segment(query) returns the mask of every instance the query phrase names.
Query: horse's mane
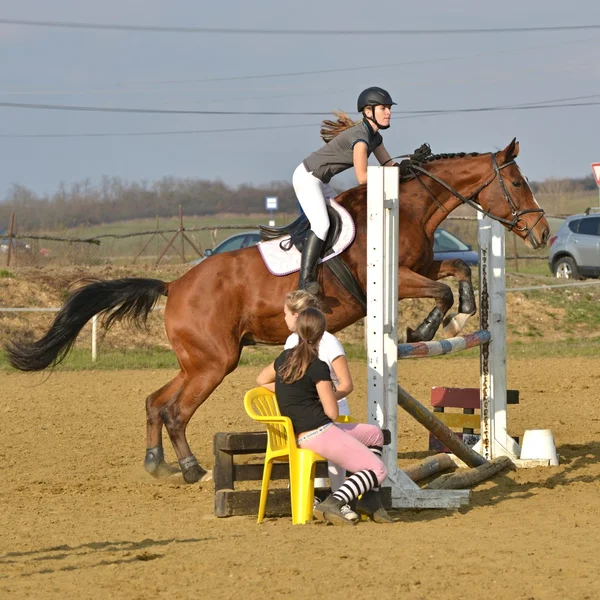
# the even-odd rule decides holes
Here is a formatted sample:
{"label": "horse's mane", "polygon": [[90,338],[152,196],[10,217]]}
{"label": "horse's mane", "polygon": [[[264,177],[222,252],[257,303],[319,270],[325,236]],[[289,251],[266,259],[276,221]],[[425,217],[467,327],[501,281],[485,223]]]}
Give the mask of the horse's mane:
{"label": "horse's mane", "polygon": [[481,155],[476,152],[465,153],[467,152],[460,152],[458,153],[444,153],[430,156],[423,162],[432,162],[438,160],[454,158],[462,158],[466,156],[470,156],[475,157]]}
{"label": "horse's mane", "polygon": [[466,153],[467,152],[433,154],[428,143],[423,143],[420,147],[415,150],[412,154],[408,155],[408,159],[404,160],[400,163],[400,181],[403,182],[416,178],[415,170],[410,168],[415,166],[420,167],[438,161],[449,159],[480,156],[481,154],[476,152]]}

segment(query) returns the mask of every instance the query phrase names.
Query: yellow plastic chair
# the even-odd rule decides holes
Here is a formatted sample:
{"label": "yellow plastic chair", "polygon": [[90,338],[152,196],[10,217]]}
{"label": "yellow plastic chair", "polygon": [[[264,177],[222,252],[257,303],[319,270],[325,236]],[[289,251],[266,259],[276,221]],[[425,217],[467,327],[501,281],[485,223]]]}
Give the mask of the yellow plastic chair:
{"label": "yellow plastic chair", "polygon": [[291,420],[287,417],[281,415],[275,394],[264,388],[260,387],[251,390],[246,393],[244,399],[244,406],[247,413],[252,419],[265,424],[267,431],[267,443],[257,523],[261,523],[264,517],[273,461],[289,462],[290,476],[290,492],[293,524],[304,524],[312,521],[313,511],[315,466],[317,462],[326,460],[310,450],[298,448]]}

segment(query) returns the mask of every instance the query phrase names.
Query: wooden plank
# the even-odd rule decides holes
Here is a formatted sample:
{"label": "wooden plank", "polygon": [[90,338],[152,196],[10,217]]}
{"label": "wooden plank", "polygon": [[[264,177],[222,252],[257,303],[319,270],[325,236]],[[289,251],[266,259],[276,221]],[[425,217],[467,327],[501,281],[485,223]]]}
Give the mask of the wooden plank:
{"label": "wooden plank", "polygon": [[236,454],[248,454],[265,452],[267,443],[267,434],[265,430],[260,432],[223,432],[215,434],[213,441],[213,446],[214,450],[220,450]]}
{"label": "wooden plank", "polygon": [[480,392],[479,388],[461,388],[439,387],[432,387],[431,392],[431,407],[446,407],[465,408],[480,409]]}
{"label": "wooden plank", "polygon": [[213,478],[215,490],[233,488],[234,484],[233,465],[233,456],[230,454],[215,448],[214,455],[215,462],[213,469]]}
{"label": "wooden plank", "polygon": [[457,413],[451,413],[445,412],[443,413],[436,413],[437,418],[451,428],[470,428],[479,430],[481,423],[480,415],[473,415]]}
{"label": "wooden plank", "polygon": [[[267,432],[221,432],[215,434],[213,438],[213,451],[215,452],[219,450],[230,453],[237,454],[247,454],[262,453],[266,452],[267,440]],[[391,442],[391,434],[389,430],[383,429],[384,441],[384,445],[389,445]]]}
{"label": "wooden plank", "polygon": [[[221,490],[215,494],[214,514],[218,517],[239,516],[257,516],[260,496],[260,490]],[[289,490],[277,489],[269,491],[266,507],[266,516],[291,516],[291,507]],[[384,507],[391,508],[391,493],[390,488],[381,488],[381,497]]]}
{"label": "wooden plank", "polygon": [[[431,407],[446,407],[465,408],[480,409],[480,388],[453,388],[441,386],[437,386],[431,388]],[[519,390],[507,390],[507,404],[519,404]]]}
{"label": "wooden plank", "polygon": [[[240,481],[261,481],[263,476],[264,464],[233,464],[233,482]],[[288,463],[274,462],[270,480],[285,480],[289,479],[289,467]],[[327,462],[321,461],[316,464],[316,477],[321,477],[328,478]],[[235,487],[231,486],[232,490]]]}

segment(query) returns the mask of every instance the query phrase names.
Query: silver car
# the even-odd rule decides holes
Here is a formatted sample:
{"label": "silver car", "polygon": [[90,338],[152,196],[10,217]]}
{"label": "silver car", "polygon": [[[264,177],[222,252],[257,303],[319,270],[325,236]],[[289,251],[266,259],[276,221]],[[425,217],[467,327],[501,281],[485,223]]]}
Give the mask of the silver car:
{"label": "silver car", "polygon": [[574,215],[567,217],[556,233],[550,240],[549,266],[551,271],[557,278],[576,279],[587,277],[600,277],[600,214],[591,212],[589,208],[585,214]]}

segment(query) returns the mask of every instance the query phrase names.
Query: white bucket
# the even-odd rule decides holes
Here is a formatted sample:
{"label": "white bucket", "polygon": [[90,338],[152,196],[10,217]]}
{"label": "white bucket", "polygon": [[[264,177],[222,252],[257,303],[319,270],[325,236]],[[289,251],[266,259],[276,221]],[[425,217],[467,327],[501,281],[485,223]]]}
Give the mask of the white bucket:
{"label": "white bucket", "polygon": [[521,446],[521,459],[536,459],[549,460],[551,466],[557,466],[559,463],[552,431],[548,429],[542,430],[526,430],[524,434]]}

